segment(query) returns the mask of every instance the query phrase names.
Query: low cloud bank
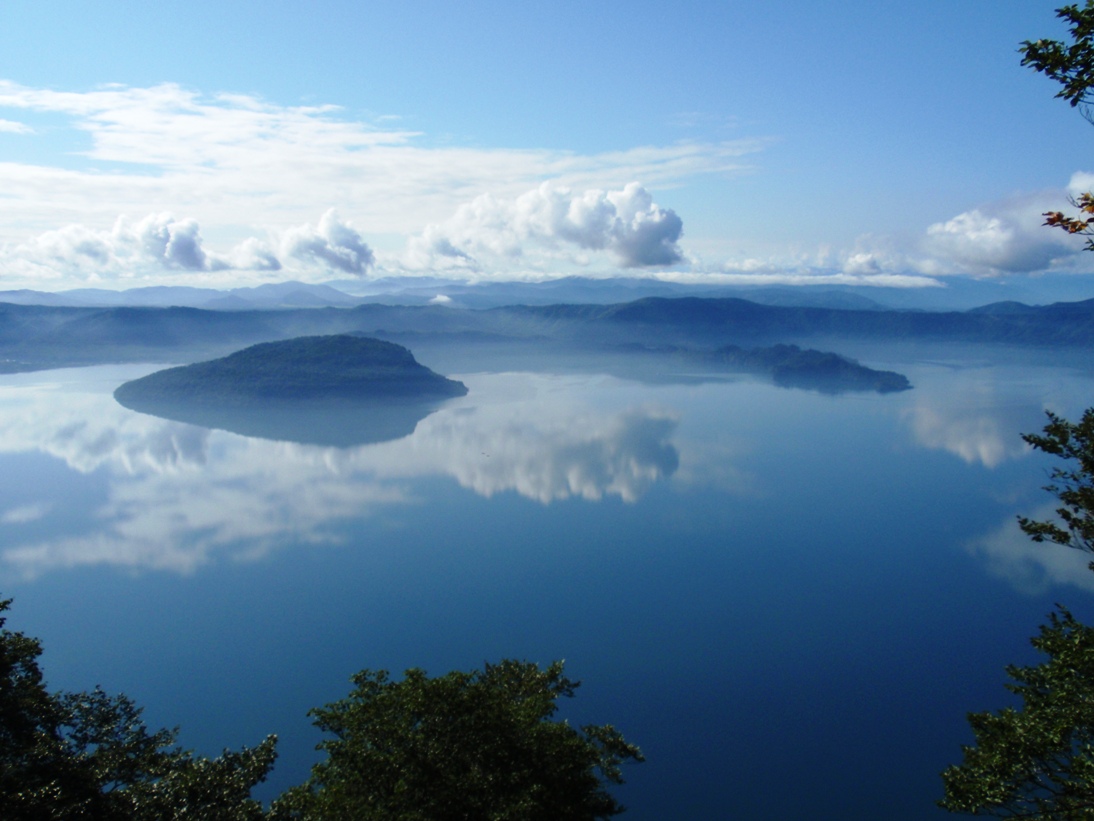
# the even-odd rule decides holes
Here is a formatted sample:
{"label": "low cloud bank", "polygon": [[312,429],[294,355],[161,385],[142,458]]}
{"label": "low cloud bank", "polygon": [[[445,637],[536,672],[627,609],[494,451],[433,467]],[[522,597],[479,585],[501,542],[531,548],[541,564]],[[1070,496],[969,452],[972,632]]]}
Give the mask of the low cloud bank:
{"label": "low cloud bank", "polygon": [[349,223],[341,219],[334,209],[329,209],[315,225],[308,223],[288,229],[268,239],[249,237],[224,255],[206,249],[197,220],[190,218],[179,219],[167,212],[149,215],[134,223],[121,216],[110,230],[97,231],[76,223],[41,234],[23,243],[0,250],[0,259],[8,268],[38,279],[65,277],[95,281],[154,275],[158,273],[203,273],[239,270],[269,272],[285,268],[317,270],[324,274],[366,275],[375,263],[375,255],[360,233]]}
{"label": "low cloud bank", "polygon": [[120,217],[110,231],[96,231],[81,225],[70,225],[44,233],[16,247],[15,254],[26,264],[59,267],[67,271],[90,269],[97,272],[124,266],[153,266],[169,270],[194,271],[220,270],[227,267],[227,262],[205,252],[198,222],[192,219],[178,220],[169,213],[151,214],[135,223]]}

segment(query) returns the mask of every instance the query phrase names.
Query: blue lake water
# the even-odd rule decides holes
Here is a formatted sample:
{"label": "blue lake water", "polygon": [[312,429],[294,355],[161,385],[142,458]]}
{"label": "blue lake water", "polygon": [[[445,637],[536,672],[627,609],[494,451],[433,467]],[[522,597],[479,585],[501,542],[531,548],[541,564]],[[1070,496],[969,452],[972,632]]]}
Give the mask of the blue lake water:
{"label": "blue lake water", "polygon": [[1040,430],[1046,408],[1074,417],[1094,401],[1094,374],[1081,368],[996,354],[931,357],[892,354],[882,365],[908,374],[916,389],[901,394],[833,396],[783,389],[749,378],[644,382],[597,373],[456,372],[471,392],[427,416],[407,438],[343,449],[255,439],[132,413],[114,403],[111,390],[153,366],[111,366],[0,377],[0,595],[16,598],[8,625],[41,638],[50,686],[127,692],[154,726],[181,726],[181,742],[209,755],[278,733],[281,755],[263,797],[304,779],[318,738],[305,711],[348,693],[350,674],[364,667],[439,673],[512,657],[545,663],[561,657],[584,686],[562,712],[572,723],[614,723],[649,759],[626,770],[628,819],[939,819],[940,772],[970,739],[965,713],[1006,705],[1003,665],[1036,660],[1027,640],[1057,600],[1094,620],[1094,578],[1083,555],[1031,544],[1013,525],[1015,514],[1044,515],[1052,500],[1042,489],[1051,461],[1024,448],[1018,433]]}

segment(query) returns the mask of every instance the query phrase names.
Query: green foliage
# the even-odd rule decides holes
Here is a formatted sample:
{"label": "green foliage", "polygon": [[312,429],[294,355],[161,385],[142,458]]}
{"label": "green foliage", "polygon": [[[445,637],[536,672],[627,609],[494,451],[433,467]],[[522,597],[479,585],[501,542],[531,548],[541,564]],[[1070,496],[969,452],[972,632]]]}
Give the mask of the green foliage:
{"label": "green foliage", "polygon": [[[1089,121],[1094,122],[1090,106],[1092,101],[1091,90],[1094,85],[1094,0],[1088,0],[1082,8],[1072,4],[1057,9],[1056,15],[1067,22],[1071,39],[1069,43],[1045,39],[1023,42],[1021,50],[1023,55],[1022,64],[1030,66],[1063,86],[1056,96],[1067,100],[1072,107],[1078,107]],[[1088,192],[1071,199],[1071,204],[1080,210],[1077,217],[1058,211],[1044,212],[1045,225],[1059,228],[1070,234],[1088,236],[1086,250],[1094,250],[1094,195]]]}
{"label": "green foliage", "polygon": [[[1033,667],[1008,666],[1008,689],[1021,700],[1021,707],[972,714],[968,717],[977,744],[963,747],[964,761],[943,771],[944,797],[938,804],[951,811],[1008,818],[1065,819],[1094,819],[1094,629],[1079,622],[1062,606],[1030,642],[1049,659]],[[1020,528],[1036,542],[1048,542],[1094,552],[1094,408],[1089,408],[1076,425],[1050,412],[1043,434],[1024,434],[1023,439],[1036,449],[1064,460],[1066,466],[1054,468],[1047,489],[1059,499],[1058,522],[1019,517]],[[1094,74],[1094,0],[1088,0],[1083,8],[1071,4],[1057,10],[1057,16],[1068,22],[1072,43],[1045,40],[1023,42],[1023,65],[1030,65],[1064,86],[1057,96],[1082,109],[1089,120]],[[1045,214],[1047,224],[1073,234],[1094,235],[1094,215],[1094,198],[1088,192],[1072,204],[1081,209],[1080,217],[1069,217],[1058,211]],[[1094,250],[1094,239],[1086,247]]]}
{"label": "green foliage", "polygon": [[1088,106],[1091,101],[1091,90],[1094,80],[1094,0],[1088,0],[1082,8],[1074,4],[1064,6],[1055,11],[1058,17],[1067,22],[1071,38],[1071,43],[1045,39],[1023,42],[1021,51],[1023,55],[1022,64],[1030,66],[1063,86],[1056,96],[1067,100],[1071,106]]}
{"label": "green foliage", "polygon": [[1084,819],[1094,818],[1094,629],[1078,622],[1068,611],[1061,609],[1031,642],[1050,658],[1040,665],[1028,667],[1011,666],[1006,669],[1012,681],[1006,687],[1022,699],[1022,709],[1007,708],[1001,711],[969,714],[977,745],[964,747],[964,763],[944,770],[945,797],[939,804],[950,811],[1009,818]]}
{"label": "green foliage", "polygon": [[1053,483],[1044,488],[1058,497],[1062,505],[1055,510],[1063,525],[1052,522],[1031,520],[1023,517],[1018,518],[1021,528],[1036,542],[1047,541],[1094,553],[1094,408],[1089,408],[1084,413],[1079,423],[1071,423],[1051,413],[1043,435],[1027,434],[1022,438],[1037,449],[1065,460],[1067,468],[1054,468],[1051,475]]}
{"label": "green foliage", "polygon": [[[103,819],[243,821],[265,817],[260,804],[250,798],[250,789],[265,778],[275,759],[276,737],[270,736],[256,748],[226,753],[211,761],[177,748],[174,731],[149,732],[141,719],[141,710],[126,696],[111,697],[98,688],[90,692],[52,694],[47,691],[37,662],[42,650],[39,641],[2,628],[7,620],[0,616],[0,817],[8,821],[59,819]],[[0,601],[0,614],[10,607],[10,599]]]}
{"label": "green foliage", "polygon": [[329,757],[315,766],[309,783],[288,792],[271,810],[274,818],[439,821],[454,819],[494,821],[561,821],[608,818],[623,811],[604,786],[622,783],[621,765],[625,760],[643,761],[641,753],[609,725],[572,728],[568,723],[552,720],[559,697],[572,697],[579,683],[565,678],[561,661],[541,670],[536,664],[507,660],[470,673],[456,671],[431,679],[420,669],[407,670],[402,681],[391,681],[386,671],[363,670],[352,678],[355,689],[345,699],[312,711],[317,726],[335,737],[320,744]]}
{"label": "green foliage", "polygon": [[[607,792],[607,786],[622,783],[622,763],[644,759],[610,724],[573,729],[567,722],[553,720],[559,697],[572,697],[579,683],[565,678],[561,661],[541,671],[537,665],[507,660],[471,673],[453,672],[435,679],[414,668],[400,682],[392,682],[385,671],[362,671],[352,678],[355,688],[345,699],[312,711],[317,726],[335,737],[320,744],[329,757],[315,766],[308,782],[285,793],[267,813],[249,794],[266,777],[276,757],[274,735],[252,749],[225,752],[216,759],[200,758],[176,746],[176,730],[148,731],[134,702],[124,696],[111,697],[98,688],[90,692],[49,693],[37,661],[42,649],[38,640],[4,629],[5,617],[0,615],[0,817],[6,821],[92,820],[97,821],[258,821],[262,819],[383,819],[387,821],[588,821],[616,816],[625,809]],[[8,610],[11,600],[0,600],[0,614]]]}
{"label": "green foliage", "polygon": [[[1005,686],[1022,700],[1022,707],[968,715],[977,744],[964,747],[964,761],[943,771],[945,796],[940,805],[952,811],[1011,818],[1094,819],[1094,629],[1080,623],[1062,607],[1031,641],[1049,659],[1038,666],[1006,668],[1012,682]],[[1065,460],[1066,467],[1053,469],[1053,483],[1046,488],[1062,502],[1056,513],[1063,524],[1019,518],[1020,527],[1037,542],[1047,541],[1089,551],[1094,549],[1094,409],[1087,409],[1078,425],[1050,413],[1043,434],[1030,434],[1023,437],[1032,447]]]}

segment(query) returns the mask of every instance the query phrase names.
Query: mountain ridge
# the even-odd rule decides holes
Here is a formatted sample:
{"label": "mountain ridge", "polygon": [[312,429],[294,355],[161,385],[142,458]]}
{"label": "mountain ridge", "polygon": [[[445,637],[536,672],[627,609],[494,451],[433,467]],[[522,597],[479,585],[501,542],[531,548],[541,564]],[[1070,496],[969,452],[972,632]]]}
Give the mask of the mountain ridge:
{"label": "mountain ridge", "polygon": [[997,344],[1055,348],[1094,348],[1094,299],[1015,309],[947,312],[867,310],[762,305],[735,297],[714,299],[649,297],[624,303],[533,306],[517,305],[486,309],[366,304],[345,308],[325,307],[276,310],[217,311],[194,308],[23,306],[0,302],[0,371],[136,361],[188,362],[221,356],[247,345],[303,336],[356,333],[391,339],[535,341],[570,350],[596,350],[634,343],[713,348],[728,345],[809,344],[818,340],[866,342],[925,340],[949,343]]}

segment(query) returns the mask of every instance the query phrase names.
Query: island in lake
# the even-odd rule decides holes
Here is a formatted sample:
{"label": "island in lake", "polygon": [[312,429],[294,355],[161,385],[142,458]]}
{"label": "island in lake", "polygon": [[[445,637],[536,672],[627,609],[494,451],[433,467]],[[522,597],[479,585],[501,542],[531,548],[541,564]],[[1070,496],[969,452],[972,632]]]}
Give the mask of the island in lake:
{"label": "island in lake", "polygon": [[767,348],[745,349],[730,344],[703,355],[707,361],[729,368],[770,375],[775,384],[785,387],[806,388],[825,393],[839,393],[853,391],[896,392],[911,389],[911,384],[904,375],[891,371],[876,370],[835,353],[801,348],[795,345],[778,344]]}
{"label": "island in lake", "polygon": [[713,350],[674,345],[653,347],[639,344],[619,347],[620,351],[676,369],[682,365],[699,373],[694,375],[700,378],[702,374],[727,374],[746,373],[768,378],[779,387],[811,390],[828,394],[839,394],[849,392],[866,392],[889,393],[913,388],[906,376],[897,372],[873,369],[854,360],[833,352],[804,348],[791,344],[778,344],[766,347],[748,349],[733,345],[725,345]]}
{"label": "island in lake", "polygon": [[304,337],[255,345],[219,359],[166,369],[123,384],[113,393],[117,402],[130,409],[169,419],[264,438],[315,444],[344,446],[389,440],[411,434],[418,421],[430,413],[440,400],[467,394],[465,384],[442,376],[417,362],[408,348],[386,341],[350,334]]}

